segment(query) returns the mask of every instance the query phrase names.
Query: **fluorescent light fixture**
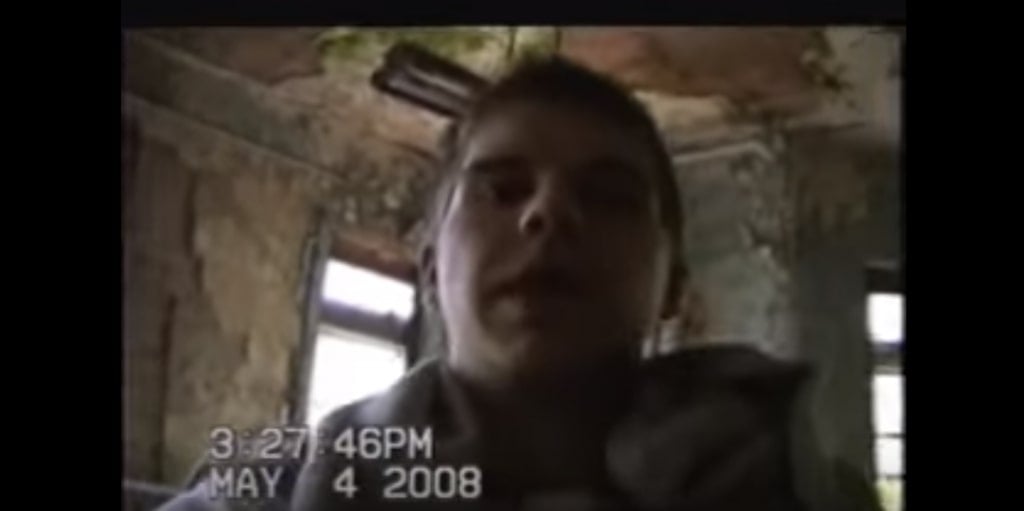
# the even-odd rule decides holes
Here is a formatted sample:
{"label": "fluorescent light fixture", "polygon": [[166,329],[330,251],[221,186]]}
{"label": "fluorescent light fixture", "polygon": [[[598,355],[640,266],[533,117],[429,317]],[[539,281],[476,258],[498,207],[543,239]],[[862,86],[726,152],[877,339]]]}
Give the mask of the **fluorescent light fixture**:
{"label": "fluorescent light fixture", "polygon": [[395,45],[385,55],[383,65],[371,75],[371,84],[380,91],[447,117],[459,117],[464,113],[473,100],[474,96],[487,86],[487,80],[473,73],[460,65],[436,55],[417,45],[403,42]]}

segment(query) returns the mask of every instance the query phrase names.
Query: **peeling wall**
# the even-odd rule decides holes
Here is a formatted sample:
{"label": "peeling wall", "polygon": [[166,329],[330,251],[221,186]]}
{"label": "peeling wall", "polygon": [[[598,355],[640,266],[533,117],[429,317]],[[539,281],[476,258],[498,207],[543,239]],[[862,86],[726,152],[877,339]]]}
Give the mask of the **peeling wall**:
{"label": "peeling wall", "polygon": [[792,203],[787,184],[787,169],[777,160],[778,149],[765,139],[744,142],[681,155],[676,158],[677,175],[683,198],[685,230],[684,243],[686,259],[689,266],[691,299],[685,302],[684,307],[700,307],[701,332],[686,332],[687,338],[678,340],[680,344],[689,345],[730,342],[749,343],[768,353],[785,358],[794,358],[798,352],[793,333],[790,247],[792,243],[791,222]]}
{"label": "peeling wall", "polygon": [[[219,423],[247,426],[274,421],[286,406],[290,359],[298,340],[299,305],[297,296],[303,236],[309,228],[311,209],[325,185],[306,178],[309,174],[237,143],[130,99],[126,103],[127,111],[141,123],[140,158],[125,235],[125,283],[127,290],[124,315],[130,323],[144,310],[149,310],[159,328],[139,327],[141,336],[155,335],[162,349],[128,357],[128,368],[152,367],[136,377],[130,370],[126,386],[140,395],[127,406],[131,418],[133,403],[163,405],[157,424],[129,428],[128,433],[153,452],[155,467],[137,468],[150,479],[179,484],[205,447],[206,430]],[[129,328],[124,340],[129,347],[140,341]],[[174,137],[173,131],[196,130],[195,136]],[[133,299],[136,292],[149,300]]]}
{"label": "peeling wall", "polygon": [[805,361],[814,369],[806,403],[814,431],[796,440],[804,451],[820,450],[827,459],[847,466],[870,481],[873,474],[870,378],[873,360],[866,327],[866,268],[871,263],[900,261],[899,163],[896,145],[882,140],[872,128],[795,131],[773,139],[753,139],[693,153],[677,160],[677,173],[684,199],[686,256],[691,269],[691,288],[682,305],[686,326],[678,327],[669,341],[669,348],[732,342],[748,343],[772,355]]}
{"label": "peeling wall", "polygon": [[367,248],[406,258],[424,194],[431,184],[430,162],[417,152],[364,135],[371,120],[352,115],[342,118],[286,93],[143,34],[129,33],[126,42],[126,81],[123,91],[123,113],[138,130],[138,144],[125,181],[124,239],[125,451],[127,477],[180,485],[208,447],[209,429],[225,423],[239,428],[280,422],[288,410],[301,329],[304,247],[321,210],[337,228],[335,234]]}
{"label": "peeling wall", "polygon": [[866,322],[866,267],[880,261],[899,263],[901,258],[900,173],[898,154],[893,144],[879,144],[874,135],[862,130],[795,133],[787,137],[790,148],[788,163],[794,176],[797,212],[795,258],[796,304],[800,314],[799,335],[801,354],[814,365],[815,377],[810,396],[811,411],[821,446],[827,456],[840,460],[859,473],[869,476],[873,473],[870,377],[873,362]]}

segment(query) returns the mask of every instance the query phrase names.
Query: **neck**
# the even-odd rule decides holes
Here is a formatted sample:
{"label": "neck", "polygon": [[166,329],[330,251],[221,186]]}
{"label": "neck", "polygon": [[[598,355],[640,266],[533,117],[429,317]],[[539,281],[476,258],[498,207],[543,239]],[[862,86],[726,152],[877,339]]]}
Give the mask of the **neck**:
{"label": "neck", "polygon": [[483,443],[479,462],[486,467],[495,488],[558,487],[603,484],[605,448],[608,433],[624,412],[635,387],[637,368],[629,357],[608,358],[621,361],[613,364],[592,365],[590,369],[531,371],[525,369],[501,371],[471,362],[480,358],[454,356],[450,353],[447,364],[452,378],[464,392],[482,438],[490,439]]}
{"label": "neck", "polygon": [[450,363],[455,377],[468,392],[471,398],[482,410],[502,415],[526,413],[547,417],[551,420],[576,417],[592,420],[597,416],[612,416],[619,413],[633,391],[633,386],[636,379],[636,366],[631,363],[618,363],[583,369],[561,371],[556,374],[542,374],[473,370],[471,366]]}

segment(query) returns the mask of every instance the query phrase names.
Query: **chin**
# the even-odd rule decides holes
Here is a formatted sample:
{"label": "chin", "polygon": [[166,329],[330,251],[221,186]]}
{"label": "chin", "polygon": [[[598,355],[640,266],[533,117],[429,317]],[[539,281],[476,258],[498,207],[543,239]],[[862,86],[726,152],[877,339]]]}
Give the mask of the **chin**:
{"label": "chin", "polygon": [[523,346],[524,351],[552,353],[563,352],[570,354],[578,354],[580,350],[596,344],[595,339],[598,335],[589,325],[581,325],[575,322],[569,322],[563,317],[550,317],[548,318],[531,318],[509,324],[510,337],[515,339],[515,344]]}
{"label": "chin", "polygon": [[576,381],[600,380],[607,379],[610,373],[616,373],[631,365],[628,358],[621,353],[586,356],[581,356],[577,353],[573,354],[534,353],[520,361],[516,370],[521,380],[539,382],[545,381],[552,383]]}
{"label": "chin", "polygon": [[521,302],[510,300],[498,305],[492,312],[489,329],[497,334],[494,338],[504,340],[503,344],[514,346],[515,356],[532,361],[547,361],[543,363],[523,361],[527,365],[563,365],[567,366],[588,365],[585,360],[593,358],[600,359],[607,358],[602,356],[588,357],[583,354],[604,352],[619,354],[626,352],[630,337],[621,335],[623,329],[611,324],[600,324],[595,319],[604,317],[601,313],[581,307],[531,307]]}
{"label": "chin", "polygon": [[492,311],[493,322],[507,330],[517,332],[521,335],[538,337],[579,336],[587,335],[594,329],[590,326],[596,316],[594,312],[576,302],[538,299],[531,300],[515,297],[500,300]]}
{"label": "chin", "polygon": [[524,365],[538,368],[567,369],[584,369],[596,366],[607,365],[627,357],[629,349],[624,342],[614,342],[589,328],[585,329],[567,327],[562,329],[524,331],[518,337],[516,343],[520,351],[519,355],[523,360]]}

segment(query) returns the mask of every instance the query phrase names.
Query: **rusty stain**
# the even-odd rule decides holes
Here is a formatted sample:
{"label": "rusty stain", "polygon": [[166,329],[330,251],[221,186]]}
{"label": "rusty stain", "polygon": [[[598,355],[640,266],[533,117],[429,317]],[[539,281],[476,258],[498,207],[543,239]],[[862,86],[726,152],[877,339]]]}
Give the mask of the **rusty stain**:
{"label": "rusty stain", "polygon": [[666,27],[613,28],[574,28],[566,29],[563,53],[601,71],[611,74],[630,86],[684,96],[724,96],[740,106],[756,111],[783,111],[791,113],[814,108],[818,85],[805,67],[802,56],[820,42],[814,29],[800,28]]}

